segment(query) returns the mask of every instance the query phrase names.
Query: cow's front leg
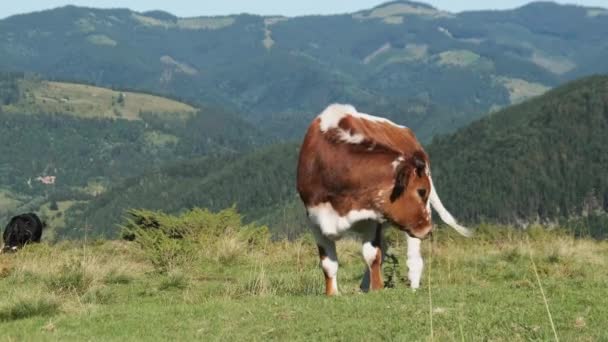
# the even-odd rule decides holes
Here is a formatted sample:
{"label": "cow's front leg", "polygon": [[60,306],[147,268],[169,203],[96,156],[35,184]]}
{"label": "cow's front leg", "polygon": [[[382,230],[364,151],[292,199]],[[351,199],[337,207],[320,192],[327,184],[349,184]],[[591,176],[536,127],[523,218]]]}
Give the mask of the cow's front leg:
{"label": "cow's front leg", "polygon": [[325,277],[326,291],[325,290],[326,295],[331,296],[339,294],[338,291],[337,281],[338,261],[335,243],[334,241],[329,239],[320,233],[315,235],[320,259],[320,265],[323,271]]}
{"label": "cow's front leg", "polygon": [[371,288],[371,290],[376,290],[384,288],[384,283],[382,277],[383,241],[382,230],[382,224],[375,224],[366,231],[363,237],[363,243],[362,250],[364,259],[367,265],[367,270],[361,285],[361,289],[365,291]]}
{"label": "cow's front leg", "polygon": [[421,254],[421,240],[417,238],[411,237],[406,234],[407,240],[407,255],[408,277],[412,289],[415,290],[419,288],[423,269],[423,260]]}

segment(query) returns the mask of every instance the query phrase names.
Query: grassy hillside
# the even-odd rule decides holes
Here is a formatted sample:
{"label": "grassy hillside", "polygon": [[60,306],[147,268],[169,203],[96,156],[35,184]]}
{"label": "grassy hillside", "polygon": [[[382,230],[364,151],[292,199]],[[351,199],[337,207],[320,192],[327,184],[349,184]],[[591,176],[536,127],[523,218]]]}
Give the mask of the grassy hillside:
{"label": "grassy hillside", "polygon": [[433,161],[433,177],[444,199],[458,216],[470,221],[489,220],[499,220],[504,222],[531,221],[553,221],[560,217],[584,216],[606,211],[608,207],[608,182],[605,178],[608,161],[608,76],[599,76],[580,80],[556,89],[541,97],[507,109],[475,123],[451,135],[438,138],[429,146],[428,151]]}
{"label": "grassy hillside", "polygon": [[108,118],[132,120],[142,120],[141,114],[153,112],[169,115],[181,115],[186,117],[196,112],[195,108],[184,103],[162,97],[132,92],[121,91],[81,84],[21,79],[18,83],[18,88],[21,95],[19,100],[9,105],[2,106],[0,110],[9,113],[57,113],[71,115],[84,118]]}
{"label": "grassy hillside", "polygon": [[[75,203],[82,203],[95,198],[112,186],[126,179],[158,170],[162,164],[210,155],[226,155],[248,150],[266,141],[259,132],[232,113],[222,110],[206,107],[195,109],[189,105],[169,99],[143,94],[116,91],[83,85],[49,82],[18,74],[0,74],[0,177],[1,201],[0,217],[2,221],[16,213],[33,210],[43,212],[54,228],[63,227],[66,219],[65,211]],[[55,184],[43,184],[41,179],[47,176],[55,176]]]}
{"label": "grassy hillside", "polygon": [[605,295],[608,246],[606,242],[574,238],[559,231],[546,231],[538,227],[525,232],[486,226],[472,240],[455,237],[447,230],[441,230],[422,244],[426,265],[420,290],[412,292],[405,283],[405,248],[402,234],[392,234],[392,247],[398,263],[384,263],[384,273],[393,277],[395,287],[375,293],[360,294],[358,287],[364,269],[360,254],[360,243],[346,239],[338,244],[340,258],[339,284],[341,296],[327,299],[323,294],[323,276],[318,266],[317,250],[309,236],[292,242],[270,242],[262,235],[253,238],[240,228],[235,213],[225,212],[215,215],[199,211],[168,220],[191,228],[193,236],[167,244],[144,244],[104,241],[34,245],[14,255],[0,255],[0,290],[7,295],[0,296],[0,320],[5,338],[11,340],[99,339],[104,340],[158,339],[251,340],[388,340],[553,340],[553,334],[539,285],[540,281],[559,339],[566,341],[607,339],[605,323],[608,318],[608,303]]}
{"label": "grassy hillside", "polygon": [[[330,102],[353,102],[368,111],[382,111],[400,121],[409,122],[425,141],[438,132],[450,132],[494,109],[503,107],[541,93],[567,80],[608,70],[607,45],[608,24],[601,9],[561,5],[545,2],[505,11],[450,13],[417,2],[395,1],[368,10],[350,14],[288,18],[245,15],[181,18],[162,12],[140,13],[124,9],[102,10],[72,6],[0,19],[0,69],[36,71],[50,78],[82,80],[99,85],[161,92],[196,102],[200,101],[238,112],[269,134],[290,139],[300,136],[308,120]],[[434,130],[426,130],[429,122],[436,123]]]}

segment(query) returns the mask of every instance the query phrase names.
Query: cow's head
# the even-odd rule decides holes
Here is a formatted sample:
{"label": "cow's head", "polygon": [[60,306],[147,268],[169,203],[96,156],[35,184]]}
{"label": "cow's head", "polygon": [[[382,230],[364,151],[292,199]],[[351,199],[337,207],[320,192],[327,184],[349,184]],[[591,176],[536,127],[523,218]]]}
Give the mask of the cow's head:
{"label": "cow's head", "polygon": [[7,233],[5,236],[4,240],[4,244],[2,248],[2,253],[13,252],[17,251],[20,246],[19,235],[20,235],[16,228],[11,226],[10,226],[6,228],[8,229]]}
{"label": "cow's head", "polygon": [[4,253],[15,252],[17,251],[18,247],[16,246],[4,245],[0,251],[0,254]]}
{"label": "cow's head", "polygon": [[398,159],[395,164],[395,173],[394,184],[390,196],[390,203],[387,203],[387,214],[391,220],[410,235],[419,238],[425,238],[430,232],[432,227],[429,197],[431,193],[431,187],[430,172],[428,162],[428,158],[424,152],[420,151],[416,151],[412,156],[404,157]]}

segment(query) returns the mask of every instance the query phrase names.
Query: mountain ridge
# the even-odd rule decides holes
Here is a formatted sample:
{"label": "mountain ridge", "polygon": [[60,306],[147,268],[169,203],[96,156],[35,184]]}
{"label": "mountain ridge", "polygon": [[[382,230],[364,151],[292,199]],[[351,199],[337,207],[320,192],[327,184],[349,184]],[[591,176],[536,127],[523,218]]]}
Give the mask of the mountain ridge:
{"label": "mountain ridge", "polygon": [[57,10],[68,9],[96,10],[103,11],[126,11],[149,16],[159,19],[167,19],[171,20],[180,19],[209,18],[232,17],[244,15],[257,16],[268,18],[280,17],[289,18],[295,18],[315,16],[335,16],[361,13],[362,12],[367,12],[393,5],[400,4],[440,11],[456,15],[465,13],[488,12],[503,12],[516,11],[534,8],[575,8],[591,10],[602,10],[606,11],[608,16],[608,6],[604,7],[600,6],[591,6],[542,0],[532,1],[516,7],[503,9],[477,9],[454,12],[443,9],[421,1],[397,0],[383,2],[370,8],[365,8],[341,13],[319,14],[309,14],[290,16],[279,14],[263,14],[247,12],[239,12],[222,14],[208,15],[201,13],[190,16],[181,16],[174,14],[167,10],[159,9],[144,10],[142,11],[134,10],[128,7],[103,7],[85,6],[68,4],[51,8],[9,15],[0,19],[3,20],[18,16],[26,16],[32,14],[38,14]]}
{"label": "mountain ridge", "polygon": [[[559,87],[542,96],[489,115],[452,134],[437,137],[426,148],[432,163],[431,169],[437,190],[447,208],[461,221],[468,224],[491,222],[522,225],[539,222],[561,222],[608,212],[608,182],[602,178],[608,165],[608,142],[605,133],[608,128],[608,76],[591,76]],[[137,207],[174,212],[197,206],[208,207],[217,210],[234,205],[251,221],[268,224],[275,235],[295,237],[307,227],[305,212],[295,192],[295,168],[299,146],[293,143],[273,146],[229,160],[218,159],[214,161],[193,160],[185,165],[167,166],[158,173],[148,174],[117,186],[89,204],[86,209],[86,216],[107,227],[109,217],[119,218],[124,208]],[[171,207],[163,207],[162,200],[155,199],[154,192],[173,199]],[[597,237],[606,233],[601,222],[592,227],[598,231]],[[144,200],[137,199],[144,194]]]}
{"label": "mountain ridge", "polygon": [[451,132],[488,112],[540,94],[545,89],[588,74],[608,71],[608,44],[601,38],[608,35],[608,26],[596,9],[553,4],[548,15],[539,16],[538,5],[507,11],[449,13],[413,2],[388,2],[377,7],[349,14],[294,17],[240,15],[181,18],[161,11],[139,12],[123,9],[99,9],[70,6],[47,11],[10,17],[0,21],[0,69],[37,72],[47,78],[69,79],[101,86],[144,90],[230,109],[266,133],[282,139],[298,139],[307,122],[330,102],[351,102],[368,111],[384,112],[393,119],[410,122],[435,122],[432,131],[422,124],[413,128],[426,132],[420,138],[428,141],[433,134]]}

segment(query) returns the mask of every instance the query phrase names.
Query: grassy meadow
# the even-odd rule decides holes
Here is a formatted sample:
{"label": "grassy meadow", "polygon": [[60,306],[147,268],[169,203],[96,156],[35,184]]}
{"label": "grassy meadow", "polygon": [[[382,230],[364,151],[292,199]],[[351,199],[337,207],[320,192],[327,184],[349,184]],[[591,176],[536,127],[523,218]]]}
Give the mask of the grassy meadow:
{"label": "grassy meadow", "polygon": [[23,95],[17,103],[1,107],[6,112],[56,113],[67,114],[85,118],[117,118],[129,120],[141,120],[141,114],[146,112],[161,113],[186,118],[196,112],[195,108],[184,103],[158,96],[133,92],[120,91],[88,85],[62,82],[21,80],[19,84],[20,89]]}
{"label": "grassy meadow", "polygon": [[[271,241],[264,227],[242,226],[238,215],[231,209],[217,214],[196,209],[177,218],[159,214],[141,215],[127,224],[136,241],[112,241],[94,240],[32,245],[15,254],[0,255],[0,339],[8,341],[46,340],[298,340],[346,340],[469,341],[486,340],[499,341],[554,340],[554,335],[534,270],[536,266],[559,339],[565,341],[585,341],[608,340],[608,306],[608,243],[573,237],[562,231],[534,227],[524,232],[504,227],[478,227],[475,238],[465,239],[446,229],[438,229],[432,239],[423,243],[425,270],[421,287],[416,293],[406,287],[405,238],[393,229],[386,234],[392,245],[390,251],[398,258],[384,263],[385,280],[391,280],[395,287],[363,295],[358,288],[364,270],[359,242],[348,238],[339,243],[340,270],[338,275],[341,296],[327,298],[322,294],[324,282],[313,240],[308,234],[295,241]],[[140,229],[147,222],[156,222],[162,228],[154,230]],[[180,239],[166,238],[169,233],[182,235]]]}

